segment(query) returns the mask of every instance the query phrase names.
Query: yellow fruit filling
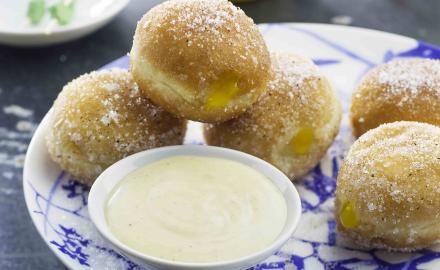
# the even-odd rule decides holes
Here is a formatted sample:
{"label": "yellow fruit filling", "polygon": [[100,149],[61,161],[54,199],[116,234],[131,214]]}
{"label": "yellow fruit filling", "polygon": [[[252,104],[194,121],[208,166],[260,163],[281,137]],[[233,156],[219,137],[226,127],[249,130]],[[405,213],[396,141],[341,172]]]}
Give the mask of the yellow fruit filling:
{"label": "yellow fruit filling", "polygon": [[239,94],[240,90],[238,86],[238,82],[239,80],[237,76],[232,74],[227,74],[222,76],[219,80],[214,81],[210,86],[211,92],[206,100],[206,108],[215,108],[224,107],[235,97]]}
{"label": "yellow fruit filling", "polygon": [[300,155],[307,154],[310,150],[314,137],[314,132],[312,128],[308,127],[306,128],[301,128],[297,133],[292,139],[289,144],[294,153]]}
{"label": "yellow fruit filling", "polygon": [[357,227],[358,225],[358,220],[357,215],[355,211],[353,203],[349,202],[346,202],[342,207],[339,214],[339,218],[340,222],[344,228],[348,229],[352,229]]}

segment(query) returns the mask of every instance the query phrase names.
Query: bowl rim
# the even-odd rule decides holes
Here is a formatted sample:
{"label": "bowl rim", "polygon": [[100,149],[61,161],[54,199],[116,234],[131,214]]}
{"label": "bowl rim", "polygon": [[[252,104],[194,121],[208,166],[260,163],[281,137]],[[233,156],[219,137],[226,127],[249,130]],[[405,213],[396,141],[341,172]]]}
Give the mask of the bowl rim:
{"label": "bowl rim", "polygon": [[[269,252],[273,252],[282,246],[293,234],[298,225],[302,213],[301,200],[298,192],[290,179],[276,167],[269,163],[255,156],[236,150],[221,147],[202,145],[177,145],[175,146],[168,146],[146,150],[129,156],[115,163],[102,172],[90,189],[88,200],[88,207],[89,215],[97,231],[111,244],[118,248],[124,253],[148,264],[163,265],[171,267],[181,267],[190,269],[211,268],[216,268],[225,267],[246,262],[252,262]],[[109,172],[115,170],[126,163],[147,155],[148,156],[154,155],[160,152],[171,152],[170,155],[152,160],[153,162],[174,156],[181,156],[186,154],[176,152],[186,150],[190,152],[197,151],[197,154],[191,153],[185,155],[192,155],[211,157],[215,157],[232,160],[220,154],[224,153],[235,156],[235,161],[245,164],[243,160],[248,160],[260,166],[264,166],[273,173],[273,177],[268,177],[271,182],[276,178],[286,184],[282,197],[286,199],[285,193],[289,193],[293,199],[293,203],[292,207],[295,211],[287,211],[287,216],[285,224],[282,230],[275,240],[265,248],[251,254],[236,259],[213,262],[202,262],[204,263],[174,261],[165,259],[142,253],[128,246],[120,241],[111,233],[109,228],[104,229],[97,225],[98,213],[105,211],[104,206],[98,206],[96,202],[99,191],[98,186],[109,176]],[[123,179],[122,177],[112,186],[111,190]],[[127,173],[129,173],[149,163],[146,163]],[[110,191],[105,195],[107,202]],[[254,168],[262,174],[262,169]],[[281,191],[279,187],[275,185],[278,190]],[[103,224],[107,224],[106,219]],[[101,216],[105,217],[105,213]]]}

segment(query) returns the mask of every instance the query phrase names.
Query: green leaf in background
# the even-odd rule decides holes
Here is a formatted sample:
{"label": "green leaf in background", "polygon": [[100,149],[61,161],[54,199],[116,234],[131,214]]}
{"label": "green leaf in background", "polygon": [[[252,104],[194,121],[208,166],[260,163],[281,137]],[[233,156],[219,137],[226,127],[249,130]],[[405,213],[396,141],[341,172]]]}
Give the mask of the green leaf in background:
{"label": "green leaf in background", "polygon": [[27,14],[27,16],[31,24],[35,25],[39,23],[42,19],[45,13],[46,8],[45,5],[45,0],[30,0],[28,7]]}
{"label": "green leaf in background", "polygon": [[56,19],[59,25],[65,25],[67,24],[72,20],[74,12],[74,0],[60,0],[58,3],[50,7],[49,10],[52,18]]}

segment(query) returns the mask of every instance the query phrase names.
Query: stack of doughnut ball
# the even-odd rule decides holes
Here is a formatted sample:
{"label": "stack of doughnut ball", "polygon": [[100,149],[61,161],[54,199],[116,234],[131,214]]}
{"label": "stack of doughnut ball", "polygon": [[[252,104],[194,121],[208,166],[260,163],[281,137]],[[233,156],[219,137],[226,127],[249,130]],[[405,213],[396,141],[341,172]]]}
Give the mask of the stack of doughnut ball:
{"label": "stack of doughnut ball", "polygon": [[[50,128],[47,135],[47,147],[53,160],[79,180],[91,184],[104,169],[125,156],[147,149],[168,145],[183,144],[187,120],[205,122],[204,135],[208,144],[241,150],[261,158],[275,165],[293,180],[301,177],[317,164],[338,133],[341,119],[341,106],[329,82],[310,60],[293,54],[270,54],[259,31],[251,19],[227,0],[172,0],[154,7],[138,23],[130,56],[130,71],[120,70],[101,71],[83,75],[66,85],[54,103]],[[440,111],[440,62],[432,60],[411,59],[394,61],[374,69],[368,73],[353,96],[351,119],[355,136],[362,136],[355,142],[344,161],[337,180],[336,211],[339,231],[361,245],[411,251],[431,244],[440,239],[440,138]]]}
{"label": "stack of doughnut ball", "polygon": [[47,136],[48,150],[53,160],[72,175],[82,181],[91,184],[102,171],[112,164],[128,155],[147,149],[168,145],[182,144],[186,128],[186,120],[192,120],[207,123],[204,134],[209,144],[237,149],[260,157],[272,163],[293,179],[300,177],[316,165],[324,154],[338,132],[341,118],[341,108],[338,100],[328,81],[311,61],[299,56],[287,54],[269,54],[265,43],[256,25],[244,12],[226,0],[172,0],[163,3],[150,10],[138,23],[130,56],[130,71],[116,70],[94,72],[81,76],[66,85],[54,103],[50,129]]}

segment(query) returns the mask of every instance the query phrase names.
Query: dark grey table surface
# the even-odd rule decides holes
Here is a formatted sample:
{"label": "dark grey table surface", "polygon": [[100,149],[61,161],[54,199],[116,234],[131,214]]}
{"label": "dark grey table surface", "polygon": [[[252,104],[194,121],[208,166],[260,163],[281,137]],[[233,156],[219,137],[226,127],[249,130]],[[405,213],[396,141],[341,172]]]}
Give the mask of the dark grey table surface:
{"label": "dark grey table surface", "polygon": [[[33,225],[26,208],[22,190],[22,173],[23,159],[34,128],[50,107],[53,100],[64,84],[79,75],[97,68],[127,53],[130,49],[136,22],[145,12],[160,1],[156,0],[132,0],[128,7],[115,19],[102,29],[86,37],[76,41],[51,47],[28,49],[0,46],[0,232],[0,269],[30,269],[34,270],[65,269],[61,262],[53,255],[41,239]],[[300,0],[256,0],[258,1],[239,5],[258,23],[269,22],[292,22],[347,23],[351,25],[377,29],[405,35],[440,45],[440,1],[434,0]]]}

